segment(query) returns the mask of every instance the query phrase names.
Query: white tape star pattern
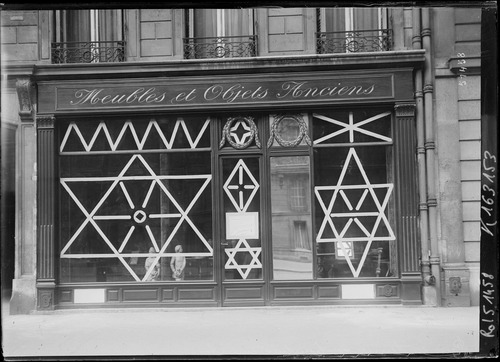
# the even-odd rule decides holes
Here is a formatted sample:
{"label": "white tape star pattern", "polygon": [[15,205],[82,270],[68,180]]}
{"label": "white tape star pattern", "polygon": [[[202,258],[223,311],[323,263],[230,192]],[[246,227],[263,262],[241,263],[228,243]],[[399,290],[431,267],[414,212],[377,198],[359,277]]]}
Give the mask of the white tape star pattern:
{"label": "white tape star pattern", "polygon": [[[183,222],[187,222],[207,249],[207,252],[195,253],[184,253],[185,256],[213,256],[213,249],[188,215],[193,206],[211,181],[211,175],[179,175],[159,176],[154,172],[141,155],[133,155],[117,177],[60,178],[61,184],[84,215],[86,219],[75,232],[62,249],[60,258],[105,258],[114,257],[119,259],[137,282],[141,280],[123,258],[128,257],[147,257],[152,256],[157,257],[142,280],[146,280],[161,257],[176,255],[173,253],[166,253],[165,251]],[[143,209],[147,206],[154,187],[158,187],[168,198],[178,212],[166,214],[147,214],[141,210],[135,212],[131,215],[98,215],[99,210],[113,190],[120,188],[132,212],[136,206],[131,199],[124,182],[129,180],[138,181],[144,181],[147,186],[148,191],[141,205]],[[146,253],[122,253],[127,243],[134,232],[135,226],[130,227],[124,239],[117,250],[108,237],[97,224],[95,220],[129,220],[133,218],[137,223],[145,224],[145,229],[156,252],[152,254]],[[69,248],[87,225],[92,225],[112,251],[112,254],[67,254]],[[78,182],[112,182],[109,188],[91,211],[87,211],[73,191],[69,184],[78,184]],[[182,208],[162,181],[171,179],[183,180],[192,179],[199,179],[204,181],[186,209]],[[157,219],[159,218],[179,218],[178,222],[160,249],[157,241],[147,223],[147,219]],[[135,161],[140,162],[150,175],[133,176],[125,175]]]}
{"label": "white tape star pattern", "polygon": [[[237,243],[234,248],[226,248],[225,251],[228,256],[228,259],[225,265],[226,270],[232,269],[236,269],[239,273],[243,279],[246,279],[251,271],[255,268],[262,268],[262,265],[259,259],[259,256],[261,252],[261,247],[251,247],[245,239],[240,239]],[[251,255],[252,259],[249,264],[238,264],[235,259],[236,253],[248,253]]]}
{"label": "white tape star pattern", "polygon": [[[315,187],[315,194],[325,216],[318,232],[317,239],[317,243],[334,242],[338,243],[354,276],[358,277],[370,248],[373,241],[380,241],[395,240],[395,236],[385,213],[393,188],[393,184],[371,184],[367,176],[359,158],[356,153],[354,148],[350,148],[340,176],[336,186],[319,186]],[[366,241],[367,243],[357,269],[355,269],[344,245],[347,241],[353,242],[360,241]],[[364,184],[352,185],[342,185],[345,176],[352,160],[354,160],[364,180]],[[363,194],[354,207],[344,191],[345,190],[363,190]],[[376,205],[376,210],[365,212],[359,211],[369,194]],[[344,201],[350,211],[346,213],[333,213],[332,211],[336,202],[341,199]],[[352,237],[345,237],[345,235],[354,222],[364,234],[364,236]],[[339,232],[336,227],[334,219],[340,217],[349,218],[343,229]],[[362,221],[362,217],[376,217],[374,225],[369,231]],[[321,191],[334,191],[328,205],[325,204],[321,195]],[[384,225],[388,232],[388,235],[380,236],[375,236],[381,223]],[[335,238],[327,238],[323,236],[327,223],[331,228]],[[374,189],[387,189],[381,202]]]}

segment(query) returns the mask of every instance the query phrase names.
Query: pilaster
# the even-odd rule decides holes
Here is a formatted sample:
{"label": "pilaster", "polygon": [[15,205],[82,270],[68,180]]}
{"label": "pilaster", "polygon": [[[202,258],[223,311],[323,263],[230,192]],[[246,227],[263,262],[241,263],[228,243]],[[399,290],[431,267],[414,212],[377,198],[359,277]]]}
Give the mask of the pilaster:
{"label": "pilaster", "polygon": [[32,80],[28,70],[25,74],[19,74],[16,78],[15,86],[19,105],[18,111],[19,121],[16,143],[16,229],[14,267],[14,278],[12,282],[12,293],[9,310],[11,314],[26,314],[35,309],[36,305],[35,271],[36,239],[36,205],[34,201],[36,197],[36,135],[33,115],[34,93]]}
{"label": "pilaster", "polygon": [[38,193],[38,215],[37,222],[38,226],[37,241],[37,278],[36,282],[38,302],[36,307],[41,310],[49,310],[54,309],[55,300],[55,212],[57,199],[55,183],[55,174],[56,170],[55,165],[55,138],[54,133],[55,121],[55,117],[50,115],[46,116],[37,116],[38,179],[37,177]]}
{"label": "pilaster", "polygon": [[395,119],[394,134],[395,150],[394,154],[396,167],[395,172],[397,202],[399,211],[396,222],[397,228],[397,239],[400,246],[402,289],[402,303],[407,304],[421,304],[421,289],[422,279],[419,262],[420,258],[420,248],[418,228],[418,207],[419,203],[417,182],[418,178],[416,165],[417,161],[415,151],[417,147],[416,136],[415,103],[397,103],[395,107],[396,121]]}
{"label": "pilaster", "polygon": [[437,165],[439,172],[436,173],[438,188],[433,195],[429,194],[428,199],[428,205],[431,210],[436,210],[437,220],[440,226],[439,241],[440,248],[439,252],[434,252],[431,259],[431,268],[441,270],[441,290],[440,301],[443,307],[470,306],[470,277],[469,266],[465,263],[466,257],[463,227],[456,227],[463,224],[464,217],[463,202],[463,188],[461,163],[463,146],[460,141],[460,119],[457,84],[456,80],[452,78],[438,78],[435,84],[435,102],[440,106],[436,108],[436,134],[435,141],[438,146],[436,152],[433,142],[426,143],[426,147],[433,146],[432,150],[437,156]]}

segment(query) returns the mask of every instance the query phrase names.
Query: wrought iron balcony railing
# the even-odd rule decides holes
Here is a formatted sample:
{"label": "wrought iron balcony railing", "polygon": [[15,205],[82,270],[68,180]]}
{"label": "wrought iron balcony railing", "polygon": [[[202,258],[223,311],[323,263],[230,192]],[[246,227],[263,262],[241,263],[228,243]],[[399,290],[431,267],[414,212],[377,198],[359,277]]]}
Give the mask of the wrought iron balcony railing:
{"label": "wrought iron balcony railing", "polygon": [[52,43],[52,64],[75,63],[92,63],[115,62],[123,62],[125,59],[125,41],[95,41],[91,42],[58,42]]}
{"label": "wrought iron balcony railing", "polygon": [[257,38],[256,34],[251,36],[239,36],[217,37],[189,38],[184,38],[184,58],[189,59],[227,58],[254,57],[257,53]]}
{"label": "wrought iron balcony railing", "polygon": [[388,51],[392,49],[392,29],[377,29],[375,30],[347,31],[343,32],[318,32],[316,37],[317,41],[317,53],[320,54],[341,53],[364,52],[369,52]]}

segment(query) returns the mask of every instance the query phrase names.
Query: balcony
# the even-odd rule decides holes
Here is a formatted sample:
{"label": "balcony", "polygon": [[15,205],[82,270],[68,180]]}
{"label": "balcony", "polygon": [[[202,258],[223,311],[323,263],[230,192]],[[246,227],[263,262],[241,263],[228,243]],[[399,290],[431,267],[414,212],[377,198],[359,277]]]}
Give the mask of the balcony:
{"label": "balcony", "polygon": [[52,64],[78,63],[99,63],[120,62],[124,62],[125,58],[125,41],[94,41],[92,42],[56,42],[52,43],[51,54],[52,52]]}
{"label": "balcony", "polygon": [[388,29],[377,29],[375,30],[345,31],[346,32],[320,32],[316,33],[317,54],[347,53],[391,51],[393,46],[392,37],[392,30]]}
{"label": "balcony", "polygon": [[184,38],[184,59],[199,59],[222,58],[230,58],[253,57],[257,55],[257,36],[253,35],[254,36],[239,36],[217,37],[189,38]]}

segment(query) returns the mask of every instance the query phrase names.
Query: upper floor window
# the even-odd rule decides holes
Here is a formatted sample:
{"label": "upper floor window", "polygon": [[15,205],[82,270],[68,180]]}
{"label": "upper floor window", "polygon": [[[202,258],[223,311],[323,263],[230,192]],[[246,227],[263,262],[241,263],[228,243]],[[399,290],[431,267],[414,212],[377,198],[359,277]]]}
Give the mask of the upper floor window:
{"label": "upper floor window", "polygon": [[392,41],[391,30],[389,29],[388,12],[387,8],[372,7],[374,8],[322,8],[318,10],[318,14],[317,53],[341,53],[385,51],[390,50],[392,46]]}
{"label": "upper floor window", "polygon": [[124,51],[122,10],[118,9],[108,9],[102,10],[89,9],[85,10],[55,10],[55,41],[52,45],[52,63],[83,63],[106,62],[118,62],[124,60]]}
{"label": "upper floor window", "polygon": [[186,59],[248,57],[256,55],[256,39],[254,27],[254,13],[252,9],[191,9],[186,12],[186,34],[188,37],[184,39],[184,51]]}

